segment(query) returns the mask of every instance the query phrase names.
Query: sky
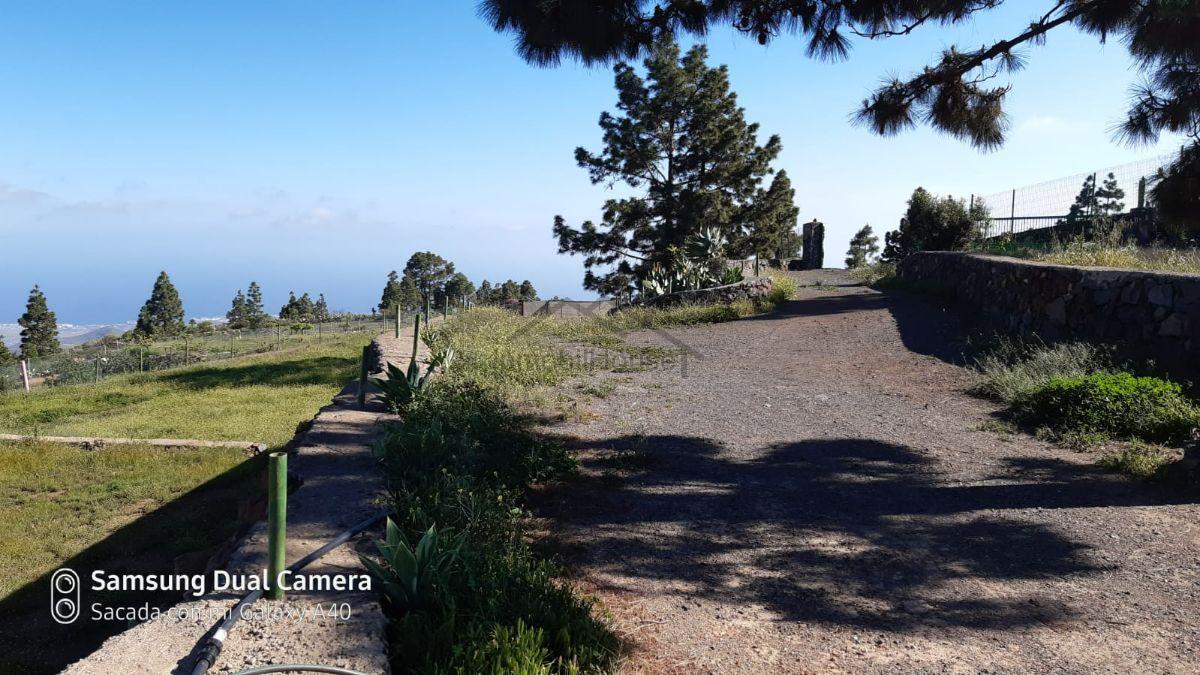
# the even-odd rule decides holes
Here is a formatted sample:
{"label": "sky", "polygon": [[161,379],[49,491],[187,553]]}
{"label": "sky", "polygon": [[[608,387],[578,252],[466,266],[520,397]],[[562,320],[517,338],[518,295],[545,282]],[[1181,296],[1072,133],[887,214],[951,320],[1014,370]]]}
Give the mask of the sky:
{"label": "sky", "polygon": [[[542,295],[584,298],[581,259],[557,254],[550,224],[557,213],[573,224],[597,218],[608,193],[573,163],[575,146],[600,147],[599,114],[616,103],[611,69],[567,63],[549,70],[528,65],[513,53],[511,37],[495,33],[477,16],[474,2],[314,1],[169,3],[86,0],[29,2],[8,3],[0,27],[0,304],[0,324],[17,320],[31,286],[40,284],[62,323],[108,323],[133,319],[161,269],[167,271],[179,289],[189,317],[222,316],[236,291],[256,279],[271,311],[283,304],[289,291],[325,294],[334,310],[366,311],[377,302],[387,273],[420,249],[437,251],[474,280],[530,279]],[[904,39],[856,43],[849,60],[833,64],[806,58],[802,39],[785,35],[765,48],[727,28],[707,36],[711,64],[726,64],[747,118],[784,142],[775,168],[788,170],[803,223],[816,218],[826,224],[826,266],[839,266],[852,232],[869,222],[878,233],[896,227],[909,195],[917,185],[943,195],[985,194],[1169,152],[1179,141],[1165,138],[1158,146],[1129,148],[1110,139],[1137,75],[1123,45],[1057,29],[1044,46],[1028,49],[1029,66],[1011,78],[1009,141],[990,154],[924,128],[886,139],[849,123],[848,116],[884,75],[916,72],[953,42],[971,48],[1015,33],[1033,17],[1033,3],[1015,1],[954,31],[932,26]]]}

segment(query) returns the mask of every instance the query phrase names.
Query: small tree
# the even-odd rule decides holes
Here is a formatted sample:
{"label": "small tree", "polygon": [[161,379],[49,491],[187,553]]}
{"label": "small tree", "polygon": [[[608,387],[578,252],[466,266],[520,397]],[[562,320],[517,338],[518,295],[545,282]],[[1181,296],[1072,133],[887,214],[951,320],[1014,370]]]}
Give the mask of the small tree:
{"label": "small tree", "polygon": [[463,298],[471,296],[475,293],[475,286],[466,275],[460,272],[456,272],[446,283],[445,288],[445,294],[451,304],[461,303]]}
{"label": "small tree", "polygon": [[530,301],[538,299],[537,291],[529,280],[524,280],[520,285],[518,291],[520,300],[525,301]]}
{"label": "small tree", "polygon": [[1109,217],[1123,212],[1125,205],[1121,200],[1125,197],[1125,191],[1119,187],[1114,175],[1111,171],[1103,181],[1100,187],[1096,189],[1095,195],[1096,213],[1101,216]]}
{"label": "small tree", "polygon": [[17,358],[10,349],[3,341],[3,335],[0,335],[0,366],[10,365],[16,362]]}
{"label": "small tree", "polygon": [[149,337],[180,334],[184,329],[184,309],[179,294],[164,270],[156,280],[151,295],[139,313],[135,332],[143,336]]}
{"label": "small tree", "polygon": [[516,300],[520,300],[520,285],[511,279],[506,281],[499,287],[498,296],[498,301]]}
{"label": "small tree", "polygon": [[883,260],[890,262],[898,262],[912,253],[929,250],[953,251],[963,249],[979,235],[979,224],[988,218],[987,208],[980,203],[975,203],[969,208],[963,200],[950,197],[938,198],[921,188],[917,188],[908,202],[908,208],[898,230],[886,233]]}
{"label": "small tree", "polygon": [[383,314],[392,313],[398,307],[402,305],[402,290],[399,275],[394,269],[387,276],[387,281],[384,288],[378,308]]}
{"label": "small tree", "polygon": [[304,322],[312,322],[315,314],[315,304],[308,293],[303,293],[297,302],[297,320]]}
{"label": "small tree", "polygon": [[230,328],[244,328],[247,324],[247,299],[241,290],[238,290],[231,303],[231,309],[226,313],[227,323]]}
{"label": "small tree", "polygon": [[488,304],[492,302],[494,293],[491,283],[485,279],[481,283],[476,293],[476,297],[479,303],[484,304]]}
{"label": "small tree", "polygon": [[261,289],[255,281],[251,281],[245,295],[245,300],[244,319],[246,326],[252,329],[256,329],[261,327],[267,323],[267,315],[264,308]]}
{"label": "small tree", "polygon": [[749,228],[743,233],[739,233],[731,239],[729,246],[731,256],[739,258],[773,256],[780,259],[794,257],[800,251],[802,240],[795,230],[799,209],[795,205],[795,192],[785,171],[780,170],[774,177],[768,189],[759,191],[749,217]]}
{"label": "small tree", "polygon": [[36,284],[30,292],[25,313],[18,320],[18,324],[22,327],[20,347],[21,358],[26,359],[49,356],[61,352],[61,346],[58,339],[58,331],[55,313],[49,310],[45,296]]}
{"label": "small tree", "polygon": [[874,235],[871,225],[867,224],[858,231],[851,240],[845,261],[846,267],[851,269],[863,267],[870,264],[872,258],[880,252],[878,237]]}
{"label": "small tree", "polygon": [[331,317],[326,300],[323,293],[320,293],[313,309],[313,321],[319,323],[329,321]]}
{"label": "small tree", "polygon": [[300,321],[298,301],[294,291],[289,291],[289,299],[281,308],[279,312],[279,319],[286,321]]}

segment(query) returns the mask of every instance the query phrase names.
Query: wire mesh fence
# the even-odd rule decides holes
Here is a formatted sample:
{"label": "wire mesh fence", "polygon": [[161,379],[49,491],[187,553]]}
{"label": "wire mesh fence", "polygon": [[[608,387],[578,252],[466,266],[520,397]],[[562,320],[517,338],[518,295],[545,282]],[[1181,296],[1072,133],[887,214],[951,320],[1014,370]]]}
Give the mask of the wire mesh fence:
{"label": "wire mesh fence", "polygon": [[[374,320],[352,320],[273,326],[255,329],[223,329],[219,327],[210,331],[193,331],[166,339],[147,341],[113,336],[67,348],[58,354],[0,367],[0,392],[10,392],[24,389],[26,377],[31,388],[97,383],[109,377],[133,373],[158,371],[317,344],[353,334],[360,334],[369,339],[395,326],[395,318],[381,318]],[[408,312],[401,315],[401,325],[410,324],[416,312]]]}
{"label": "wire mesh fence", "polygon": [[[1031,240],[1081,236],[1087,237],[1103,221],[1119,217],[1125,225],[1144,229],[1153,227],[1153,207],[1149,191],[1153,186],[1161,169],[1176,158],[1177,154],[1168,154],[986,195],[971,196],[972,203],[986,206],[991,218],[980,226],[985,238],[1022,235]],[[1105,185],[1108,180],[1123,194],[1118,198],[1109,197]]]}

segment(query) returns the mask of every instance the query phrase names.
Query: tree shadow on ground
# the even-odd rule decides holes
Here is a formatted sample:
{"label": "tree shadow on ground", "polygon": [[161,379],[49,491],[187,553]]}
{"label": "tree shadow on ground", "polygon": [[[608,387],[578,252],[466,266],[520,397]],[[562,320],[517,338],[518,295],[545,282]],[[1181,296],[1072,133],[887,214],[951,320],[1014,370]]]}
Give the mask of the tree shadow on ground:
{"label": "tree shadow on ground", "polygon": [[190,389],[200,390],[214,388],[260,385],[278,387],[313,385],[342,385],[358,366],[358,359],[354,357],[314,356],[278,362],[251,363],[238,365],[216,365],[189,369],[158,376],[162,381],[177,384]]}
{"label": "tree shadow on ground", "polygon": [[[1057,529],[1004,515],[1004,510],[1128,506],[1165,503],[1148,490],[1086,467],[1013,458],[1013,465],[1024,463],[1028,477],[1008,475],[979,484],[957,485],[942,479],[931,459],[907,447],[877,440],[848,438],[809,440],[768,447],[756,461],[737,462],[719,457],[719,447],[704,439],[678,436],[624,436],[574,444],[585,459],[585,469],[603,468],[614,453],[646,454],[645,469],[627,472],[614,482],[611,473],[546,489],[535,498],[536,510],[554,523],[550,529],[569,533],[568,560],[600,573],[618,589],[635,590],[648,581],[683,596],[764,607],[783,619],[905,632],[925,626],[1011,628],[1070,619],[1072,607],[1047,601],[1021,583],[1073,575],[1094,575],[1110,569],[1082,542]],[[980,594],[978,584],[997,583],[1003,592]]]}
{"label": "tree shadow on ground", "polygon": [[95,569],[117,574],[203,573],[205,558],[223,544],[241,533],[257,517],[245,508],[261,496],[266,454],[259,455],[242,463],[118,529],[63,562],[60,567],[75,570],[82,580],[80,617],[68,626],[52,621],[49,608],[51,570],[0,600],[0,673],[55,673],[97,649],[104,640],[131,626],[121,622],[92,620],[90,606],[98,601],[106,606],[140,606],[145,603],[158,608],[167,608],[186,598],[175,592],[97,592],[90,589],[90,575]]}

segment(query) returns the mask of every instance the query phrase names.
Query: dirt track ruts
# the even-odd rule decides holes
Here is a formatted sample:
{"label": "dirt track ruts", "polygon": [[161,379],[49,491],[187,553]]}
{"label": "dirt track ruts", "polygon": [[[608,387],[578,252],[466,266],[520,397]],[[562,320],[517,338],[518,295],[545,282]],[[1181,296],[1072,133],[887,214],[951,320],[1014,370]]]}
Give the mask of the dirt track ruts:
{"label": "dirt track ruts", "polygon": [[965,394],[971,373],[954,363],[961,352],[957,315],[920,296],[848,287],[832,290],[806,289],[771,315],[731,323],[634,335],[630,341],[668,345],[677,339],[693,351],[684,377],[678,368],[596,377],[618,384],[612,395],[587,402],[597,418],[552,427],[572,440],[584,463],[585,478],[543,490],[534,503],[581,587],[599,596],[633,649],[623,665],[626,672],[1198,672],[1200,624],[1197,506],[1181,494],[1111,474],[1094,466],[1095,456],[1056,448],[1027,436],[979,430],[996,407]]}

